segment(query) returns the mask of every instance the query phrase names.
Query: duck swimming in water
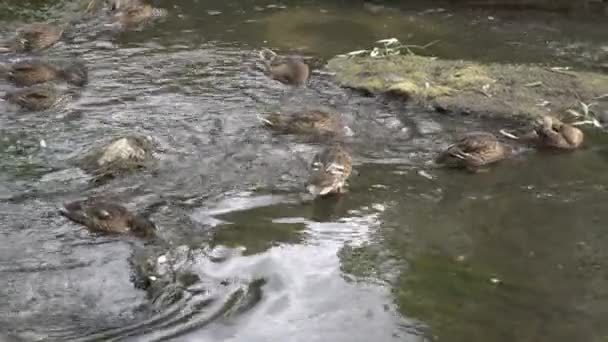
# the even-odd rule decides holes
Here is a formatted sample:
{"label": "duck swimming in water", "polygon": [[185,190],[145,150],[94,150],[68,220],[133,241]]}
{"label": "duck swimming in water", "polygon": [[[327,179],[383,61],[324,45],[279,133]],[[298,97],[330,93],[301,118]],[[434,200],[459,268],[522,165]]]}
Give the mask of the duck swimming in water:
{"label": "duck swimming in water", "polygon": [[584,139],[584,133],[578,128],[563,122],[556,118],[547,115],[542,117],[542,121],[534,130],[538,136],[538,144],[541,146],[552,148],[567,150],[571,150],[579,148],[582,144]]}
{"label": "duck swimming in water", "polygon": [[89,199],[65,204],[64,209],[60,210],[61,215],[75,222],[83,225],[92,231],[100,232],[124,234],[130,233],[140,237],[150,237],[154,236],[155,230],[154,224],[146,218],[134,214],[121,205],[100,200],[93,199]]}
{"label": "duck swimming in water", "polygon": [[13,64],[8,68],[8,73],[7,78],[21,88],[50,81],[63,80],[71,84],[78,86],[84,86],[88,80],[88,73],[86,67],[82,62],[76,61],[72,62],[68,66],[63,68],[42,60],[35,59],[19,61]]}
{"label": "duck swimming in water", "polygon": [[54,87],[43,85],[37,85],[27,88],[25,88],[12,91],[5,94],[4,99],[8,102],[16,105],[26,111],[42,111],[50,108],[58,102],[60,98],[60,94]]}
{"label": "duck swimming in water", "polygon": [[277,132],[283,134],[298,134],[322,137],[348,136],[353,134],[349,127],[344,124],[338,114],[319,111],[308,111],[296,113],[290,115],[276,112],[263,117],[259,117],[262,122],[268,127]]}
{"label": "duck swimming in water", "polygon": [[52,46],[59,41],[65,28],[54,25],[43,23],[33,23],[25,26],[17,30],[15,37],[8,47],[0,48],[0,52],[34,52],[44,50]]}
{"label": "duck swimming in water", "polygon": [[277,55],[276,53],[268,49],[263,49],[259,54],[261,59],[265,66],[267,71],[271,78],[286,84],[297,85],[301,85],[305,84],[309,77],[310,73],[309,66],[305,63],[301,57],[291,56],[286,57]]}
{"label": "duck swimming in water", "polygon": [[473,172],[479,171],[481,167],[501,161],[511,154],[511,148],[498,141],[495,135],[485,132],[472,132],[467,134],[451,145],[436,158],[435,162],[450,167],[459,168],[463,168]]}
{"label": "duck swimming in water", "polygon": [[325,196],[331,194],[337,194],[346,192],[346,182],[352,172],[352,157],[350,153],[343,143],[335,142],[325,148],[315,156],[311,165],[311,174],[306,187],[307,191],[315,196]]}
{"label": "duck swimming in water", "polygon": [[520,140],[531,145],[542,148],[548,148],[562,150],[573,150],[581,147],[584,140],[584,134],[580,129],[572,125],[563,122],[555,117],[548,115],[544,115],[534,119],[534,124],[532,129],[528,129],[528,131],[520,136],[501,130],[502,134],[508,137],[516,140]]}

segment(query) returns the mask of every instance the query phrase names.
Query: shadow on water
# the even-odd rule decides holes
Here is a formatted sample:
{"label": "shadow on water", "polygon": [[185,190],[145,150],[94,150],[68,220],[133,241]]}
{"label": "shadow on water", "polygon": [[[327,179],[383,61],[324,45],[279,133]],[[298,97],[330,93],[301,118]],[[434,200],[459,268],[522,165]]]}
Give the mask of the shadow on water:
{"label": "shadow on water", "polygon": [[[547,153],[528,150],[480,175],[432,168],[425,163],[463,131],[482,129],[496,132],[504,123],[482,123],[474,118],[432,113],[395,99],[365,96],[338,87],[322,66],[329,56],[368,47],[375,40],[394,36],[413,45],[441,41],[421,53],[487,61],[527,62],[601,69],[607,58],[605,19],[555,14],[445,8],[441,10],[424,4],[370,7],[362,2],[295,2],[158,1],[170,14],[139,31],[113,34],[88,21],[76,21],[63,42],[47,52],[50,59],[82,58],[90,68],[90,82],[80,96],[42,113],[14,113],[0,101],[0,221],[3,227],[0,245],[0,324],[9,335],[35,341],[223,341],[370,341],[601,341],[607,337],[606,325],[604,233],[608,154],[606,134],[589,129],[586,149],[572,153]],[[256,115],[274,110],[320,109],[339,111],[355,134],[353,144],[355,168],[347,195],[312,201],[302,195],[311,157],[321,148],[292,136],[275,136],[261,127]],[[132,209],[152,214],[162,243],[148,243],[129,238],[94,234],[58,216],[57,209],[66,201],[110,193]],[[73,160],[94,147],[133,132],[152,137],[157,147],[158,168],[91,187],[91,176],[74,166]],[[308,56],[315,70],[309,86],[298,90],[268,80],[258,66],[256,50],[266,46],[283,51],[296,51]],[[11,1],[0,4],[0,40],[6,39],[19,20],[72,18],[79,6],[69,0],[49,6],[28,2],[19,7]],[[0,63],[9,63],[23,56],[0,55]],[[12,86],[0,80],[1,92]]]}

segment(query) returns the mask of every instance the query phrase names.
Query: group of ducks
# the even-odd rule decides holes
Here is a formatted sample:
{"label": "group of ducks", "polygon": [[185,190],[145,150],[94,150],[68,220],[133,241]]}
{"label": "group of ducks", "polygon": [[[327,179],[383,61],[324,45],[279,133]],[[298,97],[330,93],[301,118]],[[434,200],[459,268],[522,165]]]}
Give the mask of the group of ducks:
{"label": "group of ducks", "polygon": [[[345,193],[347,186],[347,181],[351,175],[353,159],[347,141],[352,132],[342,121],[339,114],[321,111],[305,111],[288,115],[280,112],[258,117],[264,125],[279,133],[303,135],[323,142],[323,149],[313,157],[311,173],[306,186],[307,191],[316,197]],[[50,108],[56,100],[55,89],[42,83],[61,80],[73,85],[81,87],[87,83],[87,72],[83,63],[74,62],[67,66],[59,67],[41,60],[25,60],[12,64],[5,72],[9,80],[19,87],[27,87],[6,94],[5,100],[16,104],[25,110],[38,111]],[[154,236],[155,225],[145,217],[133,213],[122,206],[108,201],[93,198],[67,204],[61,212],[64,216],[95,231],[130,233],[141,236]],[[438,164],[479,172],[484,166],[501,161],[513,154],[513,148],[499,140],[494,134],[485,132],[473,132],[466,135],[445,149],[434,161]],[[580,147],[583,141],[583,134],[580,129],[547,115],[538,119],[519,136],[503,131],[510,138],[532,143],[538,146],[569,150]],[[301,56],[281,56],[265,48],[259,53],[268,77],[290,86],[301,86],[307,83],[310,76],[310,69]],[[116,140],[93,158],[96,166],[108,169],[107,165],[120,164],[124,161],[131,161],[138,165],[150,155],[147,141],[131,137]],[[45,24],[33,24],[19,31],[15,40],[5,51],[23,52],[40,51],[53,46],[61,37],[63,29]],[[99,1],[104,1],[115,18],[122,24],[139,22],[153,15],[155,8],[138,0],[92,0],[87,11],[97,8]]]}
{"label": "group of ducks", "polygon": [[[62,82],[70,86],[83,87],[88,83],[88,73],[86,65],[77,59],[66,63],[53,62],[40,58],[26,58],[7,65],[0,63],[0,79],[5,79],[18,88],[6,92],[0,99],[19,108],[20,112],[36,112],[51,109],[66,94],[57,86]],[[95,231],[125,233],[129,232],[141,236],[149,236],[154,234],[154,224],[144,217],[133,213],[122,206],[108,201],[93,198],[66,204],[64,209],[60,211],[62,215]],[[116,166],[127,168],[138,165],[149,156],[149,142],[139,137],[126,137],[115,141],[83,159],[83,164],[92,164],[86,159],[92,157],[96,172],[106,175],[117,171]],[[53,46],[61,40],[67,25],[57,25],[45,23],[34,23],[19,28],[12,40],[0,44],[0,54],[38,54]],[[144,0],[90,0],[86,10],[87,14],[99,10],[100,5],[106,9],[111,19],[111,26],[127,29],[144,23],[153,17],[161,15],[164,11],[155,8]]]}

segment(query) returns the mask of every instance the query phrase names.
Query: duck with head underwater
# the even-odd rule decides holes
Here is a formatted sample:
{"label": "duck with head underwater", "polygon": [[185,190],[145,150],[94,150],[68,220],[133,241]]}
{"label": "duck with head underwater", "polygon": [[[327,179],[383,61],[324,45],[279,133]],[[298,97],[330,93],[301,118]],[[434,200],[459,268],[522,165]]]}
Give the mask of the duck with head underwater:
{"label": "duck with head underwater", "polygon": [[304,62],[302,57],[296,56],[280,56],[272,50],[266,49],[262,49],[259,54],[260,57],[265,66],[267,72],[272,79],[279,81],[285,84],[295,85],[300,86],[305,84],[309,78],[310,72],[309,66]]}
{"label": "duck with head underwater", "polygon": [[61,215],[77,223],[86,226],[90,231],[121,234],[132,234],[136,236],[144,238],[155,236],[155,227],[153,223],[146,218],[140,215],[136,215],[121,205],[107,201],[98,199],[88,199],[65,204],[63,209],[59,211]]}
{"label": "duck with head underwater", "polygon": [[325,137],[329,138],[349,136],[353,135],[352,131],[343,121],[340,115],[336,113],[332,113],[318,110],[304,111],[290,114],[274,112],[267,115],[258,117],[261,122],[267,127],[280,134],[296,134],[312,136],[318,138]]}
{"label": "duck with head underwater", "polygon": [[62,80],[70,84],[81,87],[85,85],[88,81],[88,74],[87,69],[83,62],[79,61],[72,61],[67,66],[63,67],[38,59],[31,59],[17,62],[8,67],[7,78],[16,85],[20,87],[25,87],[50,81]]}
{"label": "duck with head underwater", "polygon": [[466,134],[444,150],[435,160],[436,163],[449,167],[458,168],[462,168],[472,172],[478,172],[484,166],[498,162],[508,157],[512,154],[512,148],[504,144],[497,139],[495,135],[487,132],[472,132]]}

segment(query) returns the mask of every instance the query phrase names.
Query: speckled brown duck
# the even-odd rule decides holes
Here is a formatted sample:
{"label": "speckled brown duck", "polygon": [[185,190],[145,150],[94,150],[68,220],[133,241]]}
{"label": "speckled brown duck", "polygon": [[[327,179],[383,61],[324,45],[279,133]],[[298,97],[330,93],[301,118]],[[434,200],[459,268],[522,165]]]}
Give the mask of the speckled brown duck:
{"label": "speckled brown duck", "polygon": [[150,237],[154,236],[155,230],[154,224],[146,218],[140,215],[136,215],[121,205],[102,200],[92,199],[88,199],[65,204],[64,209],[60,210],[61,215],[75,222],[86,226],[90,231],[123,234],[132,234],[141,237]]}
{"label": "speckled brown duck", "polygon": [[451,145],[436,158],[435,162],[449,167],[466,169],[473,172],[479,171],[484,166],[498,162],[510,156],[511,152],[511,148],[498,140],[495,135],[487,132],[472,132],[467,134]]}
{"label": "speckled brown duck", "polygon": [[560,120],[554,117],[546,115],[541,118],[540,122],[534,130],[538,137],[536,143],[542,147],[552,148],[566,150],[571,150],[579,148],[582,144],[584,140],[584,134],[580,129],[571,125],[564,123]]}
{"label": "speckled brown duck", "polygon": [[512,139],[519,140],[529,145],[540,148],[546,148],[560,150],[573,150],[581,147],[584,141],[584,133],[578,128],[572,125],[563,122],[555,117],[548,115],[544,115],[537,118],[533,121],[532,128],[528,128],[523,134],[517,134],[501,130],[502,134]]}
{"label": "speckled brown duck", "polygon": [[348,148],[342,142],[336,142],[326,147],[317,154],[314,158],[311,165],[311,173],[306,188],[308,192],[315,196],[326,196],[332,194],[340,194],[346,192],[347,181],[352,172],[352,157]]}
{"label": "speckled brown duck", "polygon": [[5,94],[4,99],[8,102],[18,106],[25,111],[42,111],[50,108],[58,102],[60,98],[60,94],[54,87],[46,85],[37,85],[28,88],[18,89]]}
{"label": "speckled brown duck", "polygon": [[304,63],[303,58],[296,56],[280,56],[274,52],[268,49],[265,49],[259,52],[260,57],[266,68],[267,72],[271,78],[286,84],[297,85],[304,85],[307,81],[310,74],[310,70],[308,65]]}
{"label": "speckled brown duck", "polygon": [[60,40],[64,30],[63,27],[51,24],[41,23],[35,23],[24,26],[18,29],[15,37],[8,47],[0,48],[0,52],[35,52],[44,50],[52,46]]}
{"label": "speckled brown duck", "polygon": [[126,1],[114,1],[111,9],[114,14],[115,23],[119,24],[123,28],[128,28],[137,27],[156,17],[162,17],[166,15],[166,11],[162,9],[153,7],[151,4],[141,1]]}
{"label": "speckled brown duck", "polygon": [[86,66],[81,61],[72,61],[65,68],[42,60],[33,59],[31,60],[22,60],[11,65],[8,70],[7,78],[16,85],[20,87],[25,87],[50,81],[55,81],[62,80],[74,85],[82,87],[88,82],[88,74]]}
{"label": "speckled brown duck", "polygon": [[267,127],[281,134],[297,134],[321,137],[348,136],[353,134],[351,129],[344,123],[339,114],[313,110],[314,111],[307,111],[290,114],[274,112],[264,116],[259,116],[260,121]]}

